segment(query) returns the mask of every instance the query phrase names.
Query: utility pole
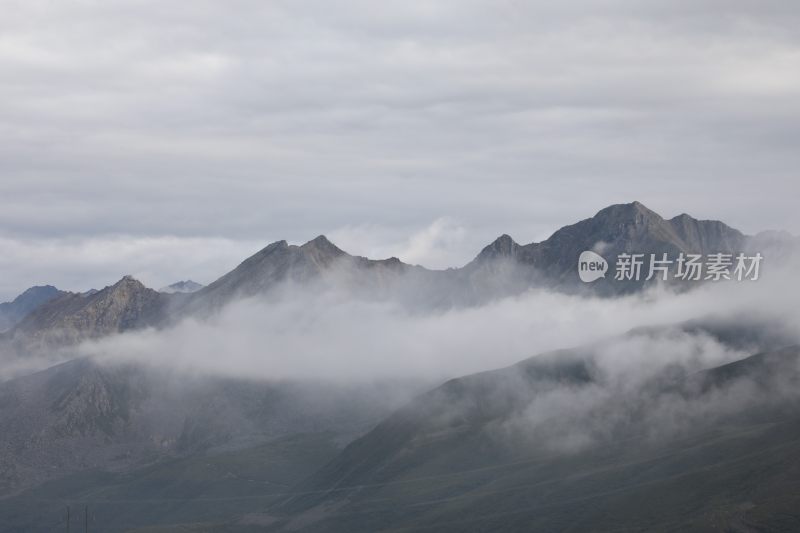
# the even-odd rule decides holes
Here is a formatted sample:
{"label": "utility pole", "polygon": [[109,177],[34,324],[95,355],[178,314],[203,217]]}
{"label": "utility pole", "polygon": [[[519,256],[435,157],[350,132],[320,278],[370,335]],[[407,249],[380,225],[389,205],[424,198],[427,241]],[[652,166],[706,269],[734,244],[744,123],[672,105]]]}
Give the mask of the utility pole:
{"label": "utility pole", "polygon": [[70,507],[68,504],[67,507],[66,512],[67,510],[66,519],[66,527],[67,533],[71,532],[70,531]]}
{"label": "utility pole", "polygon": [[85,508],[85,533],[88,533],[88,505],[86,505]]}

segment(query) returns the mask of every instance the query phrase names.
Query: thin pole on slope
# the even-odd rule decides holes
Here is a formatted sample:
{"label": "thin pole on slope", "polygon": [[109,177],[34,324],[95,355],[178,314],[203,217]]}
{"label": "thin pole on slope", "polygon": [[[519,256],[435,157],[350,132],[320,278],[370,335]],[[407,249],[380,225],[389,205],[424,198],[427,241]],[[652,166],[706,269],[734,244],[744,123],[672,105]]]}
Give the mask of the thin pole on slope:
{"label": "thin pole on slope", "polygon": [[86,505],[85,508],[85,533],[88,533],[88,505]]}
{"label": "thin pole on slope", "polygon": [[67,533],[71,532],[70,531],[70,507],[71,506],[67,505],[66,512],[66,527]]}

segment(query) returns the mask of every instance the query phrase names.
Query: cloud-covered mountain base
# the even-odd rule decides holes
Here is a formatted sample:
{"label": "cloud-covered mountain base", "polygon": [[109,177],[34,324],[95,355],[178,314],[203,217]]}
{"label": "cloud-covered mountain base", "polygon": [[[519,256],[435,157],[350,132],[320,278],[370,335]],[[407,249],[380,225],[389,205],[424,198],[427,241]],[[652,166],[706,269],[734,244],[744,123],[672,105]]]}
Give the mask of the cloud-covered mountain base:
{"label": "cloud-covered mountain base", "polygon": [[[200,389],[207,396],[181,437],[192,450],[115,471],[85,463],[79,469],[0,500],[7,530],[49,531],[62,520],[65,505],[89,505],[93,522],[106,531],[125,531],[160,523],[160,531],[373,531],[416,529],[442,531],[616,530],[623,527],[647,530],[792,530],[799,518],[794,483],[800,467],[800,348],[777,349],[696,372],[712,362],[739,356],[738,346],[751,343],[764,331],[758,327],[731,329],[731,322],[711,322],[664,328],[649,328],[591,347],[547,353],[506,368],[451,380],[410,402],[343,449],[333,428],[341,429],[343,421],[329,415],[342,411],[357,419],[359,409],[380,396],[332,395],[323,388],[313,393],[329,406],[291,408],[278,400],[287,432],[275,431],[276,418],[267,415],[254,399],[292,397],[290,392],[261,387],[249,393],[240,384],[223,395],[224,387]],[[241,432],[235,446],[202,446],[203,440],[233,436],[227,429]],[[115,432],[101,427],[107,416],[95,419],[110,450]],[[272,439],[254,438],[260,419],[262,435],[272,428]],[[309,390],[293,397],[307,402]],[[349,398],[357,404],[333,405]]]}
{"label": "cloud-covered mountain base", "polygon": [[[349,256],[321,237],[299,247],[280,242],[269,246],[219,280],[177,302],[128,278],[91,295],[68,295],[27,316],[12,333],[34,341],[68,333],[71,342],[10,355],[1,367],[6,380],[0,385],[0,513],[3,531],[49,531],[62,526],[66,506],[89,506],[93,529],[114,532],[159,525],[158,531],[248,531],[252,530],[365,531],[414,529],[486,531],[655,529],[793,529],[799,522],[791,484],[797,471],[798,383],[798,316],[793,265],[772,263],[759,281],[706,283],[687,291],[656,284],[643,291],[613,298],[551,291],[538,286],[519,291],[514,278],[493,278],[510,273],[480,262],[449,286],[433,283],[443,273]],[[481,297],[446,303],[433,288],[454,295],[453,287],[488,289]],[[519,249],[503,240],[489,252]]]}
{"label": "cloud-covered mountain base", "polygon": [[800,465],[800,393],[800,350],[796,347],[764,354],[688,376],[661,373],[655,378],[629,386],[608,383],[586,353],[570,352],[535,358],[510,368],[454,380],[415,401],[357,441],[303,485],[293,497],[271,509],[277,531],[375,531],[416,530],[449,531],[569,531],[596,530],[792,531],[797,527],[799,497],[793,487]]}

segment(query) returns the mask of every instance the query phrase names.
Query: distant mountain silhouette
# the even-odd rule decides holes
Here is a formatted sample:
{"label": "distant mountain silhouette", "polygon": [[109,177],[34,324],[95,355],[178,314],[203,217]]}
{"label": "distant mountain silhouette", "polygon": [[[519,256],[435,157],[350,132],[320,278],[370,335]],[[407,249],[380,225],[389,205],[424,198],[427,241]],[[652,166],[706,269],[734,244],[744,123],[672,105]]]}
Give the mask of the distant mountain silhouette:
{"label": "distant mountain silhouette", "polygon": [[747,248],[748,237],[719,221],[698,220],[684,213],[671,219],[665,219],[639,202],[608,206],[593,217],[559,229],[545,241],[523,245],[518,244],[505,234],[482,250],[476,259],[464,268],[476,270],[503,259],[527,267],[521,271],[526,280],[558,289],[569,290],[587,289],[600,294],[612,295],[641,289],[646,283],[644,279],[649,262],[644,266],[642,280],[626,282],[613,281],[613,270],[606,278],[589,285],[581,285],[577,273],[578,258],[583,251],[590,250],[596,251],[608,261],[612,269],[620,253],[640,253],[645,255],[666,253],[673,261],[681,252],[700,254],[744,252]]}
{"label": "distant mountain silhouette", "polygon": [[[65,343],[143,327],[164,325],[190,315],[206,316],[241,298],[264,296],[298,288],[309,290],[332,288],[347,292],[356,297],[390,300],[415,308],[442,308],[480,303],[491,299],[519,293],[531,287],[545,287],[553,290],[612,296],[640,290],[648,285],[646,263],[639,280],[616,281],[612,271],[592,284],[581,283],[578,276],[578,258],[583,251],[593,250],[599,253],[613,266],[620,253],[666,254],[674,260],[680,252],[701,254],[741,252],[762,245],[785,250],[797,248],[797,240],[788,235],[772,233],[749,237],[719,221],[697,220],[684,213],[667,220],[638,202],[608,206],[590,218],[560,229],[545,241],[521,245],[505,234],[484,248],[473,261],[463,267],[444,270],[431,270],[406,264],[396,258],[377,260],[347,254],[322,235],[298,247],[281,240],[270,244],[209,285],[193,291],[155,292],[129,277],[96,293],[62,295],[37,309],[4,337],[56,338]],[[198,287],[182,281],[184,289]]]}
{"label": "distant mountain silhouette", "polygon": [[233,270],[202,289],[191,295],[184,312],[205,312],[219,308],[237,299],[267,293],[281,286],[301,286],[318,283],[349,288],[363,292],[372,290],[379,291],[399,275],[413,271],[424,271],[420,268],[407,265],[395,258],[375,260],[350,255],[338,248],[324,236],[320,236],[300,246],[289,245],[285,240],[274,242],[247,259]]}
{"label": "distant mountain silhouette", "polygon": [[197,291],[203,288],[203,285],[193,281],[194,280],[186,280],[174,283],[160,289],[159,288],[159,292],[171,294],[174,293],[192,293]]}
{"label": "distant mountain silhouette", "polygon": [[0,332],[7,330],[19,323],[26,315],[41,305],[65,293],[50,285],[43,286],[35,286],[28,289],[18,296],[11,302],[0,303]]}

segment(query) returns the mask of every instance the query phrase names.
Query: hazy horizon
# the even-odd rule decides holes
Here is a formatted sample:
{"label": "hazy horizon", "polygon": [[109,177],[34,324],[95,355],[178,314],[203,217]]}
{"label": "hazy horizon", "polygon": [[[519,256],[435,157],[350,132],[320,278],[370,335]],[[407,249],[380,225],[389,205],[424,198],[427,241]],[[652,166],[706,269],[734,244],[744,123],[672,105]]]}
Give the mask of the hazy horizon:
{"label": "hazy horizon", "polygon": [[[191,238],[183,239],[172,236],[157,238],[140,238],[114,234],[105,238],[84,240],[71,238],[63,242],[52,240],[27,246],[19,242],[18,257],[6,258],[7,271],[19,270],[23,279],[39,280],[16,288],[8,282],[0,287],[0,301],[11,300],[30,286],[53,285],[62,290],[82,292],[111,285],[126,275],[132,275],[147,286],[157,290],[179,281],[191,280],[205,285],[214,281],[234,268],[245,259],[276,240],[288,240],[283,238],[263,242],[251,241],[234,241],[220,238],[204,239]],[[471,242],[465,229],[450,219],[442,218],[404,240],[383,242],[366,227],[345,227],[325,235],[335,245],[352,255],[360,255],[374,259],[397,257],[407,263],[437,270],[462,267],[477,256],[482,249],[501,234],[496,235],[471,251],[465,248],[465,241]],[[61,269],[49,269],[45,264],[32,275],[30,265],[36,262],[41,255],[54,252],[57,247],[62,255]],[[104,273],[87,276],[75,271],[85,265],[88,257]],[[519,244],[539,242],[549,237],[552,232],[538,239],[526,240],[510,235]],[[292,245],[302,245],[319,235],[315,235],[304,240],[288,241]],[[593,214],[563,224],[555,230],[595,215]],[[141,253],[146,253],[145,261],[147,269],[141,270]],[[10,261],[26,255],[25,260],[16,264]],[[210,245],[211,249],[201,249],[199,242]],[[667,219],[680,214],[668,215],[657,213]],[[161,257],[174,253],[168,262]]]}
{"label": "hazy horizon", "polygon": [[0,82],[0,247],[0,300],[8,300],[30,285],[48,283],[74,290],[102,286],[130,272],[154,287],[188,278],[207,283],[265,245],[280,238],[299,243],[324,233],[351,254],[391,257],[436,268],[462,265],[499,234],[508,233],[520,242],[540,241],[560,227],[588,217],[607,205],[638,200],[667,218],[685,212],[702,219],[718,219],[748,234],[771,229],[800,233],[800,219],[796,211],[800,72],[799,13],[792,2],[722,3],[712,0],[651,5],[619,0],[595,4],[526,2],[408,2],[391,6],[348,0],[333,11],[316,2],[194,2],[191,9],[148,1],[99,6],[88,3],[5,2],[1,24],[0,64],[6,77]]}

